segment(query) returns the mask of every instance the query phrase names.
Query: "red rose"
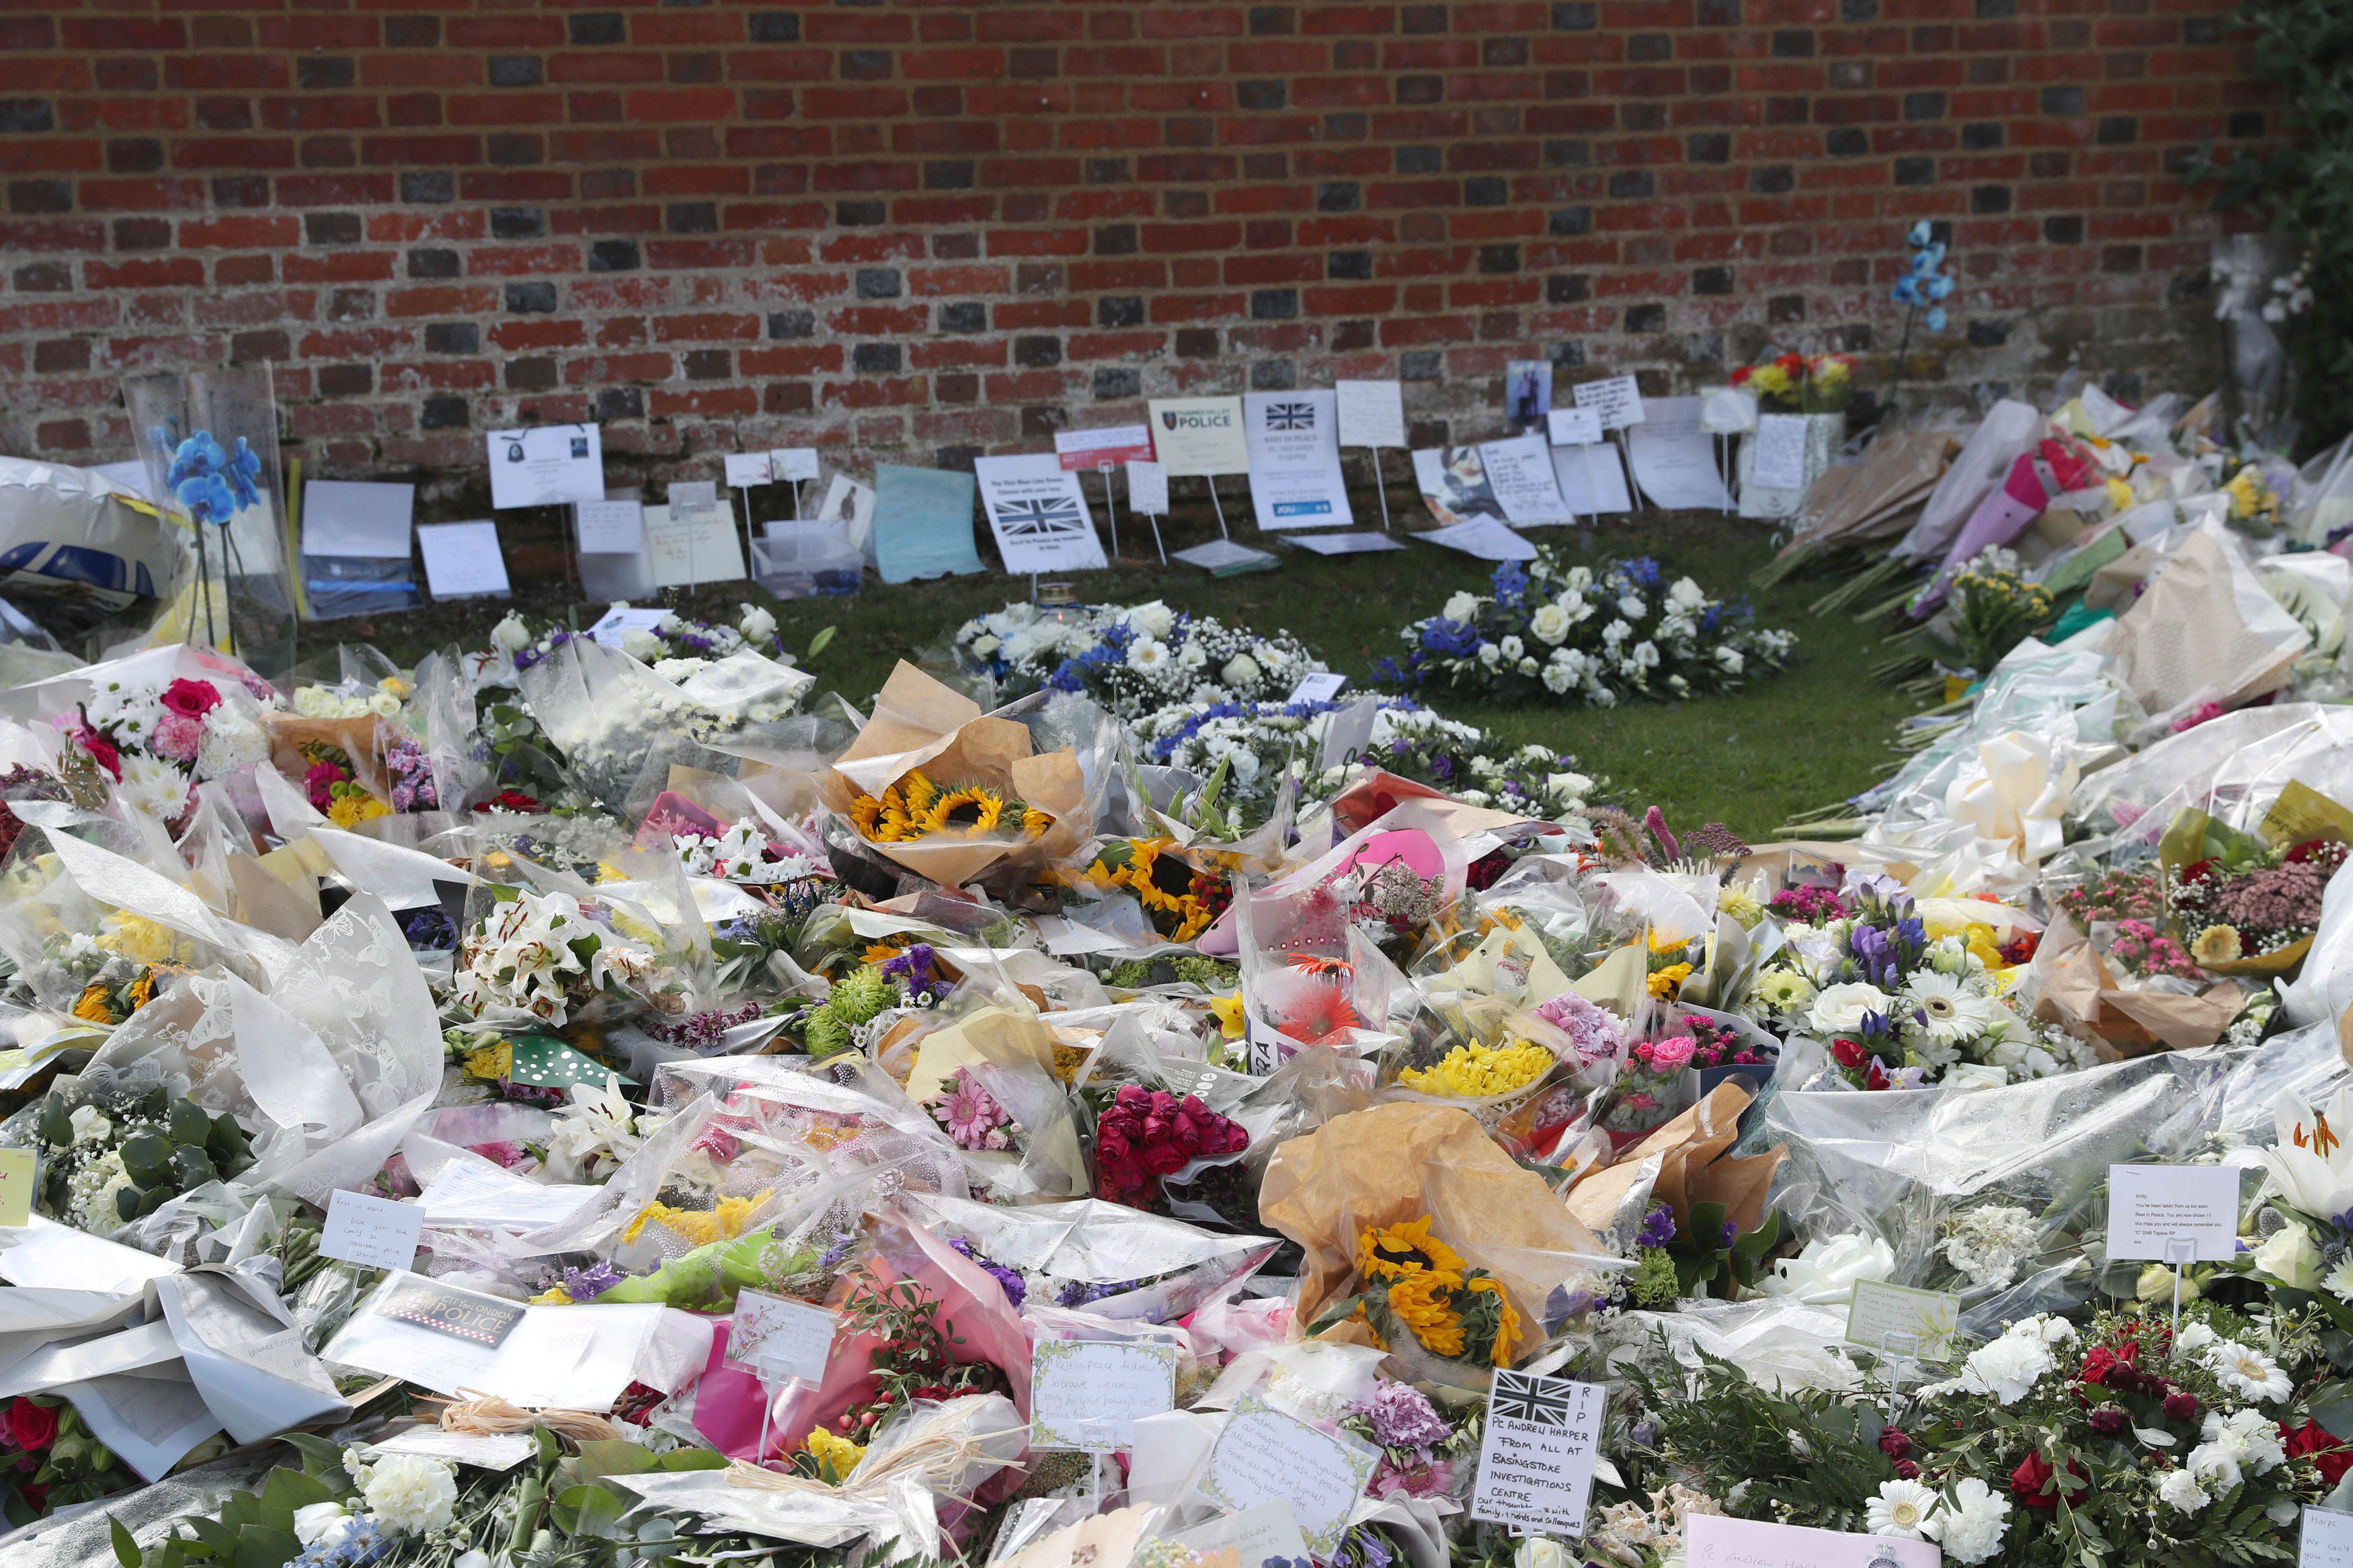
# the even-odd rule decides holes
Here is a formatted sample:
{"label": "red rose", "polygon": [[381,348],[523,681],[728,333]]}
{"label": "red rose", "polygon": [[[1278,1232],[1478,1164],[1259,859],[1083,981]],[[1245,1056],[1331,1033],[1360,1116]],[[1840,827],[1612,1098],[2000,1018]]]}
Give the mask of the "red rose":
{"label": "red rose", "polygon": [[1164,1176],[1172,1174],[1188,1163],[1188,1158],[1183,1150],[1172,1142],[1157,1142],[1146,1145],[1143,1157],[1145,1167],[1155,1174]]}
{"label": "red rose", "polygon": [[2283,1424],[2279,1430],[2286,1453],[2291,1458],[2311,1456],[2324,1482],[2333,1488],[2349,1468],[2353,1468],[2353,1446],[2340,1441],[2316,1422],[2307,1421],[2302,1428],[2292,1432]]}
{"label": "red rose", "polygon": [[27,1398],[19,1397],[11,1402],[5,1416],[7,1435],[20,1448],[29,1452],[46,1449],[55,1441],[58,1432],[58,1416],[55,1408],[43,1406]]}
{"label": "red rose", "polygon": [[27,1485],[18,1489],[18,1494],[37,1515],[47,1513],[46,1500],[49,1488],[46,1485]]}
{"label": "red rose", "polygon": [[209,682],[181,679],[173,681],[163,692],[161,700],[164,706],[176,713],[198,720],[222,702],[218,690]]}
{"label": "red rose", "polygon": [[120,752],[112,743],[96,731],[84,727],[73,732],[73,740],[118,782],[121,779],[122,770]]}
{"label": "red rose", "polygon": [[1131,1159],[1131,1146],[1126,1137],[1120,1132],[1107,1128],[1099,1130],[1097,1143],[1098,1163],[1106,1167],[1123,1166]]}
{"label": "red rose", "polygon": [[1858,1041],[1839,1037],[1832,1042],[1831,1050],[1834,1059],[1841,1067],[1852,1070],[1861,1069],[1867,1058],[1865,1051]]}
{"label": "red rose", "polygon": [[[2010,1474],[2012,1493],[2027,1507],[2042,1510],[2056,1510],[2061,1491],[2054,1480],[2054,1469],[2038,1452],[2030,1454]],[[2088,1488],[2088,1476],[2072,1460],[2068,1467],[2069,1473],[2087,1484],[2070,1494],[2071,1504],[2080,1502]]]}
{"label": "red rose", "polygon": [[[2129,1369],[2137,1360],[2139,1345],[2129,1342],[2121,1352],[2107,1346],[2095,1347],[2085,1357],[2080,1375],[2082,1382],[2090,1384],[2107,1386],[2119,1370]],[[2117,1387],[2135,1380],[2117,1380]]]}

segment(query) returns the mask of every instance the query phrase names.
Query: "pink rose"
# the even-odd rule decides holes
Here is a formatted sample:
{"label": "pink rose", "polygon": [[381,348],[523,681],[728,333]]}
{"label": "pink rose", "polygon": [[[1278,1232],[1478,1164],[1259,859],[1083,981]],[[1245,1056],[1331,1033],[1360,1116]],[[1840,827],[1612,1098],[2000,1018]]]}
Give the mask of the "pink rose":
{"label": "pink rose", "polygon": [[1694,1041],[1685,1037],[1672,1037],[1652,1043],[1649,1058],[1651,1068],[1661,1072],[1678,1072],[1690,1063],[1695,1049]]}

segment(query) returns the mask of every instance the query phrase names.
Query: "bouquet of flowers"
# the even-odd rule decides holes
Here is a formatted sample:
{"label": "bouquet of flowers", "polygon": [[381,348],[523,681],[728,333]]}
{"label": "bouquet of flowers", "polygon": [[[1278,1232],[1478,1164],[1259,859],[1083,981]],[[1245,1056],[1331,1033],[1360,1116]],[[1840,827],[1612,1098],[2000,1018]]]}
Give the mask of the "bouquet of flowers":
{"label": "bouquet of flowers", "polygon": [[2208,1563],[2286,1560],[2300,1507],[2324,1491],[2312,1454],[2291,1448],[2295,1420],[2281,1358],[2307,1359],[2315,1347],[2307,1332],[2275,1320],[2267,1326],[2204,1302],[2185,1310],[2179,1339],[2156,1313],[2105,1312],[2082,1330],[2056,1316],[2026,1317],[1968,1355],[1957,1377],[1928,1386],[1900,1423],[1888,1420],[1875,1391],[1778,1387],[1755,1382],[1731,1363],[1711,1358],[1671,1384],[1641,1367],[1628,1369],[1641,1405],[1629,1460],[1667,1468],[1731,1513],[1807,1526],[1936,1542],[1947,1562],[2049,1565],[2112,1561],[2125,1542],[2154,1562]]}
{"label": "bouquet of flowers", "polygon": [[1095,1131],[1096,1197],[1159,1214],[1167,1212],[1160,1184],[1164,1178],[1186,1181],[1203,1164],[1244,1152],[1250,1142],[1250,1132],[1235,1121],[1208,1110],[1196,1095],[1178,1096],[1126,1083],[1098,1113]]}
{"label": "bouquet of flowers", "polygon": [[2189,939],[2189,958],[2204,967],[2218,968],[2260,959],[2284,965],[2299,955],[2318,924],[2322,895],[2347,857],[2347,845],[2336,839],[2313,839],[2265,847],[2240,835],[2221,852],[2184,864],[2168,877],[2168,897],[2180,931]]}
{"label": "bouquet of flowers", "polygon": [[472,926],[462,942],[452,1003],[464,1017],[520,1015],[561,1027],[569,1015],[601,994],[631,998],[659,977],[653,952],[593,922],[571,894],[500,889],[493,909]]}
{"label": "bouquet of flowers", "polygon": [[1356,1237],[1355,1260],[1358,1290],[1325,1305],[1307,1332],[1310,1338],[1345,1321],[1365,1321],[1383,1348],[1416,1343],[1430,1355],[1479,1366],[1511,1366],[1517,1350],[1526,1344],[1525,1331],[1500,1280],[1486,1268],[1471,1266],[1459,1252],[1431,1233],[1432,1220],[1425,1214],[1405,1223],[1364,1228]]}
{"label": "bouquet of flowers", "polygon": [[139,1480],[90,1430],[72,1404],[54,1394],[14,1397],[0,1416],[0,1513],[13,1528],[26,1525],[60,1507],[96,1500],[139,1485]]}
{"label": "bouquet of flowers", "polygon": [[1091,885],[1105,890],[1125,890],[1134,896],[1156,931],[1169,942],[1191,942],[1224,910],[1230,900],[1229,880],[1219,872],[1199,868],[1169,838],[1116,838],[1101,841],[1080,875]]}
{"label": "bouquet of flowers", "polygon": [[2047,631],[2057,612],[2051,591],[2022,577],[2014,552],[1992,548],[1964,565],[1953,581],[1947,613],[1919,634],[1926,649],[1954,671],[1982,677],[2027,637]]}
{"label": "bouquet of flowers", "polygon": [[1128,721],[1175,703],[1277,700],[1307,675],[1326,668],[1286,631],[1269,637],[1154,602],[1138,605],[1044,611],[1022,603],[967,622],[955,634],[955,651],[961,668],[995,677],[1006,697],[1043,689],[1085,693],[1108,711]]}
{"label": "bouquet of flowers", "polygon": [[1808,356],[1792,352],[1757,365],[1737,367],[1729,374],[1730,384],[1756,394],[1760,412],[1787,414],[1841,412],[1847,408],[1852,395],[1852,357],[1840,353]]}
{"label": "bouquet of flowers", "polygon": [[185,1098],[173,1098],[160,1086],[140,1092],[93,1093],[54,1089],[43,1100],[16,1113],[0,1131],[0,1142],[35,1151],[38,1172],[37,1210],[50,1219],[101,1236],[110,1236],[184,1192],[241,1174],[255,1163],[248,1135],[231,1115],[211,1116]]}
{"label": "bouquet of flowers", "polygon": [[196,781],[225,777],[269,760],[270,747],[260,719],[281,701],[276,691],[258,678],[216,656],[185,648],[159,649],[76,672],[91,685],[91,696],[52,721],[69,745],[104,771],[122,804],[160,823],[176,823],[185,813]]}
{"label": "bouquet of flowers", "polygon": [[1352,1401],[1335,1425],[1363,1438],[1380,1450],[1380,1462],[1366,1489],[1372,1499],[1450,1497],[1463,1491],[1475,1473],[1485,1413],[1478,1405],[1455,1406],[1455,1415],[1442,1414],[1428,1396],[1407,1383],[1381,1377],[1369,1395]]}
{"label": "bouquet of flowers", "polygon": [[1753,627],[1751,608],[1712,599],[1688,576],[1666,585],[1656,562],[1641,557],[1594,569],[1565,564],[1550,547],[1541,547],[1534,562],[1499,564],[1491,595],[1455,594],[1437,616],[1410,624],[1401,634],[1410,651],[1403,666],[1386,660],[1377,668],[1382,679],[1402,685],[1444,684],[1500,704],[1552,699],[1607,707],[1637,696],[1679,699],[1737,687],[1747,674],[1784,666],[1795,641],[1788,632]]}

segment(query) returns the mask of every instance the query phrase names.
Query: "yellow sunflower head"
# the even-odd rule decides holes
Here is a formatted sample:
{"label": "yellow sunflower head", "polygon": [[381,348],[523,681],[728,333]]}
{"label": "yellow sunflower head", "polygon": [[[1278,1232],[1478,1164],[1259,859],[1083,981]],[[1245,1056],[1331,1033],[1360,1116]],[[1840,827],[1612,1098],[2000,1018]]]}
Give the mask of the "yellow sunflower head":
{"label": "yellow sunflower head", "polygon": [[911,771],[896,788],[902,792],[905,811],[910,817],[921,816],[939,795],[939,786],[919,769]]}
{"label": "yellow sunflower head", "polygon": [[1500,1318],[1490,1352],[1491,1365],[1507,1368],[1511,1363],[1519,1329],[1519,1321],[1506,1293],[1493,1278],[1482,1274],[1467,1280],[1466,1289],[1472,1292],[1493,1294],[1500,1311]]}
{"label": "yellow sunflower head", "polygon": [[1431,1220],[1426,1215],[1403,1224],[1368,1229],[1360,1234],[1356,1260],[1358,1272],[1366,1281],[1398,1280],[1416,1273],[1427,1273],[1448,1289],[1459,1286],[1465,1260],[1451,1248],[1430,1235]]}
{"label": "yellow sunflower head", "polygon": [[966,785],[943,793],[915,817],[915,826],[923,833],[974,837],[997,830],[1004,815],[1007,804],[997,793],[981,785]]}
{"label": "yellow sunflower head", "polygon": [[1446,1293],[1447,1287],[1438,1276],[1426,1272],[1406,1274],[1390,1284],[1386,1295],[1390,1313],[1409,1328],[1424,1349],[1440,1356],[1459,1356],[1464,1349],[1462,1321]]}
{"label": "yellow sunflower head", "polygon": [[70,1010],[74,1016],[89,1021],[110,1025],[116,1022],[109,1001],[107,987],[101,984],[88,984]]}
{"label": "yellow sunflower head", "polygon": [[875,837],[882,804],[873,796],[860,795],[851,803],[849,814],[853,824],[863,837],[870,838]]}

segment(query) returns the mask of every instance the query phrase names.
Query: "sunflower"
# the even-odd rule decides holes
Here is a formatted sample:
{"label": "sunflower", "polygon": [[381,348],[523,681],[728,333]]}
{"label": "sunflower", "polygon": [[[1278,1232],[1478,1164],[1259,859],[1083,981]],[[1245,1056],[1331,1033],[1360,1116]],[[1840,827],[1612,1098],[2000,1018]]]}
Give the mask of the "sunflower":
{"label": "sunflower", "polygon": [[71,1009],[73,1016],[95,1023],[111,1025],[117,1023],[109,998],[108,989],[103,984],[94,983],[87,985]]}
{"label": "sunflower", "polygon": [[878,837],[879,818],[881,811],[881,803],[873,796],[860,794],[850,804],[849,815],[854,826],[862,837],[871,839]]}
{"label": "sunflower", "polygon": [[1359,1274],[1368,1281],[1398,1280],[1423,1272],[1444,1287],[1459,1287],[1465,1260],[1447,1245],[1430,1235],[1431,1219],[1425,1215],[1412,1221],[1388,1226],[1369,1228],[1360,1234],[1355,1262]]}
{"label": "sunflower", "polygon": [[1390,1313],[1409,1328],[1424,1349],[1441,1356],[1460,1356],[1464,1347],[1462,1320],[1445,1293],[1446,1287],[1438,1276],[1416,1272],[1401,1278],[1388,1287],[1386,1299]]}
{"label": "sunflower", "polygon": [[926,834],[948,834],[973,838],[996,830],[1008,809],[1004,797],[984,785],[965,785],[940,794],[922,811],[912,814],[916,832]]}
{"label": "sunflower", "polygon": [[1132,890],[1159,931],[1174,942],[1190,942],[1215,919],[1217,911],[1203,895],[1205,889],[1214,889],[1219,883],[1174,853],[1174,839],[1137,839],[1105,847],[1089,872],[1098,885]]}
{"label": "sunflower", "polygon": [[1492,1277],[1482,1273],[1472,1275],[1465,1283],[1464,1289],[1470,1293],[1491,1295],[1499,1312],[1487,1357],[1493,1366],[1506,1367],[1510,1365],[1519,1329],[1519,1320],[1501,1285]]}
{"label": "sunflower", "polygon": [[922,816],[940,794],[939,786],[919,769],[910,772],[896,788],[902,793],[906,815],[911,818]]}
{"label": "sunflower", "polygon": [[1019,813],[1020,827],[1025,836],[1033,839],[1041,836],[1051,824],[1052,819],[1048,814],[1034,807],[1023,804]]}
{"label": "sunflower", "polygon": [[126,989],[125,999],[132,1011],[142,1008],[153,1000],[157,988],[157,976],[152,967],[142,972]]}

